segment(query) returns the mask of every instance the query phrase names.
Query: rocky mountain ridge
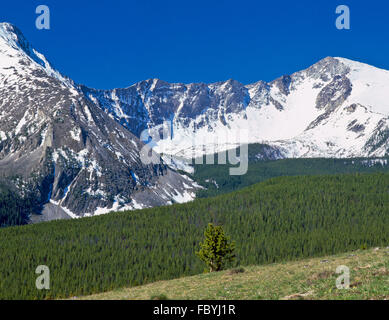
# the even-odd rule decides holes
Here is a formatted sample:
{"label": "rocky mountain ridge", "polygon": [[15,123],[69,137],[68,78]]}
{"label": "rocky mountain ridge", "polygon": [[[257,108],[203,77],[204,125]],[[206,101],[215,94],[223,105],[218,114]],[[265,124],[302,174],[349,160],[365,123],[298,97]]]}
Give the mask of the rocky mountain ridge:
{"label": "rocky mountain ridge", "polygon": [[175,172],[163,163],[145,165],[140,158],[140,151],[144,145],[137,137],[102,111],[99,107],[86,98],[73,82],[54,70],[44,57],[30,46],[20,31],[12,24],[2,23],[0,27],[0,176],[16,185],[22,196],[31,193],[37,204],[37,208],[41,205],[43,214],[32,218],[36,221],[101,214],[114,210],[134,209],[187,201],[193,199],[196,186],[190,179]]}
{"label": "rocky mountain ridge", "polygon": [[[33,218],[38,221],[59,218],[72,218],[106,213],[113,210],[136,209],[193,200],[199,186],[188,177],[177,172],[171,167],[191,168],[177,160],[170,168],[165,162],[145,164],[140,155],[145,143],[153,136],[153,150],[164,159],[169,155],[190,159],[234,148],[242,144],[260,143],[266,146],[263,154],[256,155],[258,159],[329,157],[343,158],[356,157],[383,157],[389,154],[389,72],[361,63],[342,58],[327,57],[307,69],[268,82],[260,81],[246,86],[234,80],[212,83],[173,84],[157,79],[145,80],[123,89],[99,90],[77,84],[54,69],[44,56],[33,48],[17,27],[3,22],[0,26],[0,178],[11,182],[23,196],[28,196],[36,200],[36,210],[44,213]],[[156,138],[168,124],[169,128],[168,138]],[[250,133],[246,136],[241,133],[245,130]]]}
{"label": "rocky mountain ridge", "polygon": [[[192,158],[202,155],[232,148],[241,143],[262,143],[278,149],[284,158],[305,157],[368,157],[385,156],[389,149],[389,71],[383,70],[361,63],[342,58],[327,57],[305,70],[281,77],[269,83],[262,81],[248,85],[244,85],[234,80],[209,84],[200,83],[186,84],[178,83],[172,84],[156,79],[151,79],[137,83],[125,89],[97,90],[80,86],[85,95],[137,136],[144,130],[157,130],[166,122],[170,123],[172,128],[172,138],[158,141],[155,150],[162,153]],[[251,133],[245,142],[241,140],[240,133],[241,129],[247,129]],[[200,141],[204,144],[199,147],[193,144]],[[134,125],[133,119],[139,120]]]}

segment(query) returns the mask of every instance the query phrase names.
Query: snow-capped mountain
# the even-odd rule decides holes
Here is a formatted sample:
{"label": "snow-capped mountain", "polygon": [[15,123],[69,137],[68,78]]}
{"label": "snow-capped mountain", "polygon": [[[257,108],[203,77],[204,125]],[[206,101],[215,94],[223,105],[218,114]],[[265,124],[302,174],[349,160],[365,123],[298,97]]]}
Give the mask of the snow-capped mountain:
{"label": "snow-capped mountain", "polygon": [[[327,57],[305,70],[280,78],[268,83],[261,81],[247,86],[233,80],[210,84],[172,84],[156,79],[152,79],[140,82],[126,89],[98,90],[80,87],[87,97],[98,105],[137,136],[145,129],[156,130],[165,121],[171,123],[171,138],[157,141],[156,152],[190,158],[232,148],[238,143],[264,143],[278,150],[282,157],[360,157],[383,156],[389,153],[389,71],[383,70],[361,63],[342,58]],[[241,129],[248,129],[249,135],[242,141]]]}
{"label": "snow-capped mountain", "polygon": [[148,165],[143,164],[140,158],[140,151],[144,144],[132,133],[113,119],[87,98],[71,80],[63,76],[51,66],[44,56],[34,49],[15,26],[7,23],[0,23],[0,177],[12,182],[24,196],[27,192],[34,192],[34,197],[43,208],[43,215],[34,218],[44,220],[84,216],[104,213],[114,210],[142,208],[192,200],[197,186],[190,179],[175,172],[164,164]]}
{"label": "snow-capped mountain", "polygon": [[[16,27],[7,23],[0,23],[0,178],[12,182],[23,196],[31,191],[44,210],[39,219],[67,218],[100,214],[115,210],[141,208],[192,200],[199,185],[169,167],[165,163],[145,165],[141,160],[140,151],[149,135],[143,132],[147,129],[154,140],[155,151],[165,156],[170,154],[190,159],[206,154],[234,148],[239,143],[261,143],[267,146],[263,158],[308,157],[381,157],[389,154],[389,72],[361,63],[341,58],[325,58],[309,68],[267,83],[262,81],[247,86],[233,80],[215,83],[172,84],[156,79],[146,80],[124,89],[98,90],[77,84],[54,69],[42,54],[35,50]],[[168,138],[155,140],[156,132],[158,137],[166,123],[170,125]],[[176,159],[175,167],[187,166]],[[249,134],[241,135],[245,129]]]}

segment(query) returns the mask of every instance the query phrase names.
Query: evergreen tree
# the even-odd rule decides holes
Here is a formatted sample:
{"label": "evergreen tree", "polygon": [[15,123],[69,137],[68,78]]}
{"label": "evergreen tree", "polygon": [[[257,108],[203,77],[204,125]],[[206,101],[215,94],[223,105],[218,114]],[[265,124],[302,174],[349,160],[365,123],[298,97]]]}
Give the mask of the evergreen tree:
{"label": "evergreen tree", "polygon": [[201,260],[205,262],[208,267],[210,268],[210,272],[218,271],[222,270],[226,263],[234,261],[235,256],[234,251],[235,247],[235,243],[230,241],[226,236],[222,226],[214,226],[211,222],[206,229],[204,234],[205,238],[204,242],[200,244],[201,250],[195,253]]}

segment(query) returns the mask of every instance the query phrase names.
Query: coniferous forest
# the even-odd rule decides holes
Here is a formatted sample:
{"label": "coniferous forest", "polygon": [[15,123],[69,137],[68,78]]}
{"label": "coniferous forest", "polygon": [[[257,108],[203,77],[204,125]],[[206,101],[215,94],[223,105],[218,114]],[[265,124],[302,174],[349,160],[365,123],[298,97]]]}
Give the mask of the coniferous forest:
{"label": "coniferous forest", "polygon": [[[229,175],[230,164],[220,165],[205,164],[205,156],[202,164],[195,165],[193,178],[206,188],[198,191],[197,197],[210,197],[237,190],[262,181],[272,178],[282,176],[313,175],[328,174],[389,172],[389,158],[378,158],[376,159],[362,158],[338,159],[334,158],[310,158],[288,159],[273,160],[265,159],[258,159],[258,155],[262,155],[264,146],[260,144],[252,144],[249,146],[248,163],[248,170],[246,174],[233,176]],[[217,153],[213,158],[218,159]],[[236,153],[239,154],[239,148]]]}
{"label": "coniferous forest", "polygon": [[[63,298],[105,291],[116,288],[139,285],[163,279],[170,279],[203,272],[205,266],[194,254],[203,238],[204,227],[210,222],[221,226],[236,244],[236,259],[233,265],[254,265],[336,253],[365,247],[389,245],[389,174],[383,173],[365,174],[303,176],[274,178],[238,191],[211,198],[199,199],[190,203],[74,220],[66,220],[23,226],[4,228],[0,230],[0,296],[4,299],[38,299]],[[35,284],[37,276],[35,272],[38,265],[47,265],[50,269],[50,290],[37,290]]]}
{"label": "coniferous forest", "polygon": [[[194,165],[194,174],[190,177],[205,188],[199,189],[196,196],[200,198],[212,197],[237,190],[275,177],[284,176],[311,175],[349,173],[362,173],[389,172],[389,158],[370,159],[366,158],[344,159],[330,159],[322,158],[304,159],[258,160],[257,155],[263,150],[264,146],[260,144],[251,144],[249,150],[249,157],[248,172],[244,175],[232,176],[229,174],[230,164],[222,165],[209,165],[205,164],[199,165]],[[0,182],[0,228],[16,225],[23,225],[29,223],[29,217],[31,213],[39,213],[43,208],[44,203],[48,199],[39,199],[35,193],[29,192],[23,197],[6,181]],[[217,154],[213,156],[217,159]]]}
{"label": "coniferous forest", "polygon": [[0,228],[5,227],[16,225],[22,225],[28,223],[29,219],[29,215],[31,214],[33,206],[33,201],[29,198],[24,199],[19,196],[11,187],[4,182],[0,182]]}

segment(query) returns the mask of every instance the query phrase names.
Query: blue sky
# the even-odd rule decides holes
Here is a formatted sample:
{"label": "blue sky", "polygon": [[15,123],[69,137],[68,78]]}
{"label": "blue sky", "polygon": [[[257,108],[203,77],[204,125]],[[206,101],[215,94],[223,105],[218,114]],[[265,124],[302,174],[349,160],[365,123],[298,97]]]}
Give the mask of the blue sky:
{"label": "blue sky", "polygon": [[[126,87],[138,81],[150,78],[158,78],[171,82],[215,82],[232,78],[246,84],[262,80],[270,81],[284,74],[289,74],[305,68],[327,56],[341,56],[389,69],[389,5],[387,1],[375,0],[366,1],[358,0],[341,1],[325,0],[266,1],[256,0],[223,1],[219,0],[196,1],[180,0],[146,0],[73,1],[43,0],[37,1],[9,0],[2,1],[0,21],[13,23],[19,27],[34,46],[48,58],[57,69],[77,82],[98,88]],[[351,12],[351,30],[336,30],[335,25],[335,8],[341,4],[349,5]],[[37,30],[35,26],[35,7],[41,4],[48,5],[51,11],[51,30]]]}

